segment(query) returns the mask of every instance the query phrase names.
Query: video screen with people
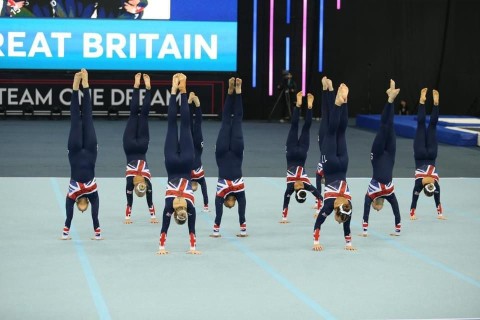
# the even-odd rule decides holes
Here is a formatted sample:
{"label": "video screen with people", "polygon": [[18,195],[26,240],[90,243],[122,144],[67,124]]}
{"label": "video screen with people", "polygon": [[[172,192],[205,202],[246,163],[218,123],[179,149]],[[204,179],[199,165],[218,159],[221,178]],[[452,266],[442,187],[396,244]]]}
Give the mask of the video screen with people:
{"label": "video screen with people", "polygon": [[143,70],[228,71],[236,71],[237,33],[237,0],[131,0],[127,1],[103,0],[98,1],[80,0],[0,0],[0,64],[2,69],[78,69],[83,67],[92,70]]}

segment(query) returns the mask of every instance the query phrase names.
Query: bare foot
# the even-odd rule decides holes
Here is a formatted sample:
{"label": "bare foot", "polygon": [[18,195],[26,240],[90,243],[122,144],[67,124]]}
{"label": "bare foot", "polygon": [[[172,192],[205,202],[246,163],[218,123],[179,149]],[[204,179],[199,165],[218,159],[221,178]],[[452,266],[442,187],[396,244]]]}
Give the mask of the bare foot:
{"label": "bare foot", "polygon": [[160,249],[155,253],[158,255],[165,255],[169,254],[169,251],[168,251],[164,249]]}
{"label": "bare foot", "polygon": [[150,219],[150,223],[153,224],[158,224],[159,223],[156,217],[151,217]]}
{"label": "bare foot", "polygon": [[78,91],[79,89],[80,83],[82,78],[82,74],[81,72],[77,72],[76,74],[75,72],[73,86],[73,90]]}
{"label": "bare foot", "polygon": [[358,234],[358,236],[364,237],[368,237],[368,233],[363,232],[363,233]]}
{"label": "bare foot", "polygon": [[[335,105],[339,107],[345,103],[346,103],[345,97],[345,93],[343,92],[345,87],[345,86],[343,83],[339,86],[335,100]],[[348,96],[348,92],[347,90],[347,94]]]}
{"label": "bare foot", "polygon": [[312,250],[315,251],[322,251],[324,249],[322,245],[320,244],[314,244]]}
{"label": "bare foot", "polygon": [[331,91],[333,91],[334,90],[332,80],[327,78],[326,81],[328,90]]}
{"label": "bare foot", "polygon": [[343,86],[341,93],[343,98],[346,104],[348,101],[348,97],[349,89],[344,83]]}
{"label": "bare foot", "polygon": [[176,95],[177,93],[178,88],[179,84],[179,74],[174,74],[172,78],[172,83],[171,94]]}
{"label": "bare foot", "polygon": [[127,220],[127,217],[124,221],[124,224],[132,224],[133,222],[129,217]]}
{"label": "bare foot", "polygon": [[141,73],[137,73],[136,75],[135,73],[134,80],[134,88],[138,88],[140,87]]}
{"label": "bare foot", "polygon": [[350,251],[356,251],[357,249],[351,245],[345,245],[345,250]]}
{"label": "bare foot", "polygon": [[301,91],[299,91],[296,96],[296,107],[299,107],[300,108],[302,104],[303,92]]}
{"label": "bare foot", "polygon": [[433,90],[432,95],[433,93],[433,102],[434,106],[438,106],[439,104],[439,92],[437,90]]}
{"label": "bare foot", "polygon": [[425,105],[426,100],[427,88],[423,88],[421,91],[419,102],[419,103],[423,105],[424,103]]}
{"label": "bare foot", "polygon": [[147,74],[143,74],[143,78],[145,85],[145,86],[147,90],[150,90],[151,88],[150,76]]}
{"label": "bare foot", "polygon": [[324,76],[324,78],[323,76],[321,80],[322,84],[322,88],[325,92],[328,88],[327,80],[328,80],[326,76]]}
{"label": "bare foot", "polygon": [[389,103],[393,103],[395,99],[400,91],[400,89],[395,89],[395,80],[394,82],[391,78],[390,83],[390,87],[386,92],[388,96],[388,101]]}
{"label": "bare foot", "polygon": [[187,92],[186,88],[186,84],[187,76],[182,73],[180,73],[179,76],[179,83],[178,88],[180,92],[181,93],[185,93]]}
{"label": "bare foot", "polygon": [[89,88],[88,77],[88,73],[86,69],[81,69],[81,73],[82,83],[83,88]]}
{"label": "bare foot", "polygon": [[187,254],[197,255],[201,255],[201,251],[199,251],[194,249],[192,250],[187,251]]}
{"label": "bare foot", "polygon": [[437,217],[437,219],[442,220],[446,220],[448,219],[444,216],[442,215],[444,214],[438,214]]}
{"label": "bare foot", "polygon": [[229,79],[228,84],[229,84],[228,89],[228,94],[233,94],[235,86],[235,78],[233,77]]}
{"label": "bare foot", "polygon": [[194,92],[190,92],[188,99],[188,104],[192,104],[193,102],[193,98],[195,97],[195,93]]}
{"label": "bare foot", "polygon": [[241,88],[242,83],[242,79],[238,78],[236,78],[235,81],[235,90],[236,94],[240,94],[242,93]]}
{"label": "bare foot", "polygon": [[314,97],[311,93],[308,93],[307,96],[307,105],[308,109],[312,109],[313,105]]}
{"label": "bare foot", "polygon": [[410,218],[410,220],[417,220],[417,219],[416,215],[411,215]]}
{"label": "bare foot", "polygon": [[197,108],[200,107],[200,101],[198,97],[198,96],[195,95],[193,99],[193,102]]}

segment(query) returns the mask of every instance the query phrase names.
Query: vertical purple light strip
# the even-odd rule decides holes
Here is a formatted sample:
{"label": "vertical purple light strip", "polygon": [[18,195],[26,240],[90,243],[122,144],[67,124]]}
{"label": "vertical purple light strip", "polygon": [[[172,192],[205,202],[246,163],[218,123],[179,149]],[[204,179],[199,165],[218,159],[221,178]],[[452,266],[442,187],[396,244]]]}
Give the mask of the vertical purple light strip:
{"label": "vertical purple light strip", "polygon": [[307,0],[303,0],[303,22],[302,43],[302,89],[304,96],[306,93],[306,50],[307,44],[306,46],[307,36]]}
{"label": "vertical purple light strip", "polygon": [[286,23],[289,24],[290,24],[291,8],[291,0],[287,0],[287,6],[286,10],[287,8],[286,17]]}
{"label": "vertical purple light strip", "polygon": [[257,0],[253,0],[253,26],[252,37],[253,41],[252,46],[252,87],[255,88],[256,86],[256,80],[257,76],[256,72],[257,64]]}
{"label": "vertical purple light strip", "polygon": [[274,25],[274,0],[270,0],[270,19],[269,40],[269,96],[273,96],[273,39],[274,29],[273,31]]}
{"label": "vertical purple light strip", "polygon": [[285,52],[285,70],[290,70],[290,37],[286,37],[285,42],[286,51]]}
{"label": "vertical purple light strip", "polygon": [[340,10],[341,8],[341,0],[337,0],[337,10]]}
{"label": "vertical purple light strip", "polygon": [[319,17],[319,46],[318,55],[319,53],[318,62],[318,71],[321,72],[323,71],[323,50],[324,50],[323,46],[323,42],[324,22],[324,0],[320,0]]}

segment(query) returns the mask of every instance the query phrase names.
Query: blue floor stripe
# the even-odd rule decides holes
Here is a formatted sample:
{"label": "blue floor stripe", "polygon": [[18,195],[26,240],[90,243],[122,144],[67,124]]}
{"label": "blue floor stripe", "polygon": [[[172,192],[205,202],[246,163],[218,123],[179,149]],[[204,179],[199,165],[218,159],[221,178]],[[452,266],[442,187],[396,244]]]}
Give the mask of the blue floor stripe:
{"label": "blue floor stripe", "polygon": [[452,275],[480,289],[480,281],[477,280],[457,271],[442,263],[421,253],[418,251],[397,241],[391,236],[385,236],[376,232],[372,232],[369,227],[368,233],[384,241],[400,250],[405,252],[419,259],[428,264]]}
{"label": "blue floor stripe", "polygon": [[[254,262],[262,269],[294,295],[298,299],[314,311],[325,319],[336,319],[329,311],[322,307],[315,301],[292,284],[288,279],[283,276],[265,261],[258,256],[251,250],[235,237],[227,234],[224,238],[234,245],[238,250],[244,254]],[[207,217],[203,215],[201,215],[204,221],[208,223],[213,226],[213,221]]]}
{"label": "blue floor stripe", "polygon": [[[99,285],[95,277],[94,273],[82,244],[82,241],[80,240],[75,228],[73,226],[69,229],[72,236],[72,240],[75,246],[76,251],[90,290],[91,295],[100,319],[105,320],[110,320],[111,318],[107,305],[104,299]],[[62,212],[64,210],[65,200],[64,196],[61,194],[57,180],[54,178],[50,178],[51,185],[55,194],[58,204]]]}
{"label": "blue floor stripe", "polygon": [[[388,237],[378,233],[370,231],[373,229],[369,228],[368,233],[386,242],[395,247],[399,250],[407,253],[415,257],[428,264],[452,275],[459,279],[468,283],[475,286],[475,287],[480,288],[480,281],[466,275],[453,269],[448,266],[425,255],[414,249],[400,243],[389,236]],[[278,188],[285,188],[282,186],[268,178],[264,178],[264,182],[269,184]],[[403,196],[407,191],[399,192],[396,190],[397,196],[399,193]],[[361,223],[354,223],[361,229],[362,229]],[[404,217],[401,218],[404,220]],[[313,229],[313,223],[312,226]]]}
{"label": "blue floor stripe", "polygon": [[[439,269],[452,275],[461,280],[480,288],[480,281],[479,281],[464,274],[453,269],[448,266],[425,255],[414,249],[400,243],[390,236],[386,236],[382,234],[375,232],[371,232],[371,227],[367,231],[374,236],[386,242],[400,250],[405,252],[417,258],[426,263]],[[406,196],[408,191],[404,190],[400,191],[396,188],[395,192],[397,195]],[[443,208],[445,214],[448,220],[448,207],[442,203]],[[402,224],[404,219],[409,219],[409,214],[405,214],[407,215],[402,215]],[[361,224],[357,224],[359,228],[362,228]],[[433,204],[432,205],[435,209],[435,204],[432,199]],[[455,211],[449,211],[453,213]],[[407,216],[406,218],[403,216]]]}

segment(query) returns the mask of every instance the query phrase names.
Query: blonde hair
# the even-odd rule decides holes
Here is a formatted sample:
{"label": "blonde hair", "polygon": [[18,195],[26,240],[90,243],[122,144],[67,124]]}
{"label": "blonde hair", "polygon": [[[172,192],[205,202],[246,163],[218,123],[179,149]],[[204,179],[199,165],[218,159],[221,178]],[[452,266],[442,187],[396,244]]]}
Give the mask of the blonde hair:
{"label": "blonde hair", "polygon": [[191,181],[191,186],[193,191],[196,191],[198,188],[198,182],[196,181]]}
{"label": "blonde hair", "polygon": [[228,194],[224,201],[224,206],[228,207],[226,208],[231,208],[235,206],[236,198],[233,194]]}
{"label": "blonde hair", "polygon": [[187,202],[185,198],[183,197],[176,197],[173,201],[173,207],[174,211],[173,215],[174,219],[177,224],[182,225],[186,222],[188,217],[187,206]]}
{"label": "blonde hair", "polygon": [[134,189],[135,193],[138,197],[142,197],[146,194],[147,188],[146,182],[144,177],[140,175],[136,175],[133,179]]}
{"label": "blonde hair", "polygon": [[86,211],[88,208],[89,202],[88,198],[84,197],[85,196],[81,196],[77,198],[76,201],[77,208],[82,212]]}

